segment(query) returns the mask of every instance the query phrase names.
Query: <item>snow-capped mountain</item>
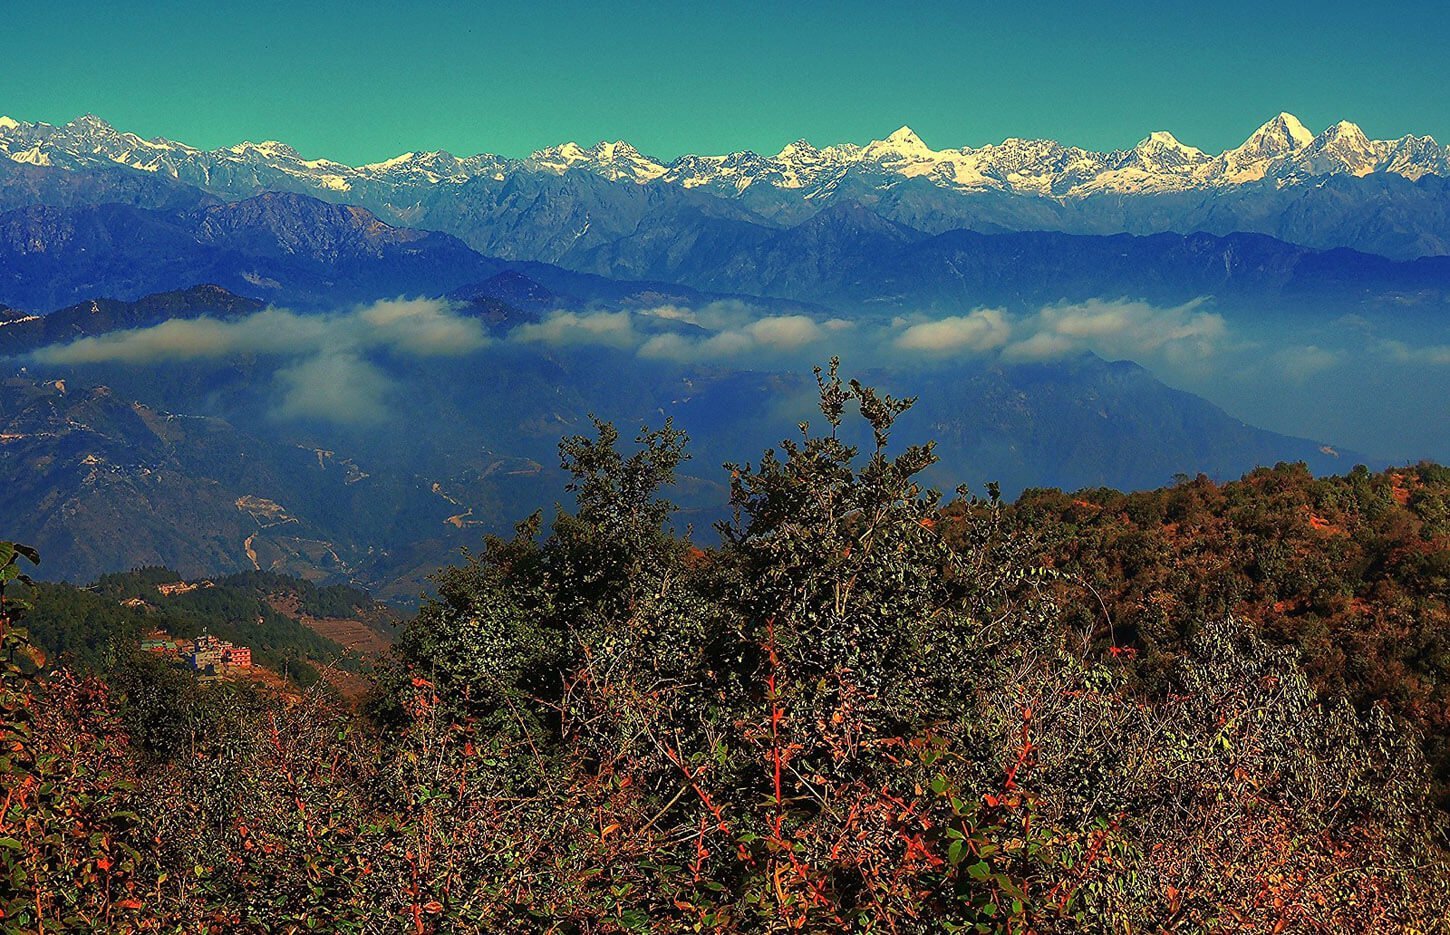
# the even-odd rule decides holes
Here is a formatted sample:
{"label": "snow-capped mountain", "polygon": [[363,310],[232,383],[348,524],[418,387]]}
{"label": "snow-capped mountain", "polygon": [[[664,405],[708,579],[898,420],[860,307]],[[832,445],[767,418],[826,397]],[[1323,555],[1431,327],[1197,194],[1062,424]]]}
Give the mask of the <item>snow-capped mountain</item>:
{"label": "snow-capped mountain", "polygon": [[464,182],[480,176],[499,180],[516,173],[588,172],[615,182],[673,185],[720,194],[740,193],[758,184],[810,196],[831,189],[849,175],[868,177],[886,187],[917,177],[956,191],[1002,191],[1073,199],[1106,192],[1143,193],[1217,189],[1266,180],[1280,187],[1330,175],[1385,173],[1416,179],[1426,175],[1450,175],[1446,149],[1427,136],[1406,136],[1397,140],[1369,140],[1357,126],[1344,120],[1316,135],[1286,112],[1261,125],[1242,145],[1214,156],[1182,143],[1167,131],[1155,131],[1129,150],[1098,153],[1045,140],[1011,139],[977,148],[932,149],[908,126],[864,145],[844,144],[818,148],[801,139],[769,157],[746,151],[720,155],[687,155],[665,162],[646,156],[625,141],[602,141],[589,147],[570,142],[537,151],[523,160],[485,154],[460,158],[445,152],[407,153],[379,163],[352,166],[326,159],[308,159],[281,142],[244,143],[208,151],[160,138],[149,140],[118,130],[91,114],[59,126],[0,118],[0,153],[16,162],[75,169],[114,164],[170,176],[220,195],[243,196],[270,185],[344,194],[361,185],[400,188]]}
{"label": "snow-capped mountain", "polygon": [[1341,122],[1315,134],[1286,112],[1264,123],[1237,147],[1212,155],[1158,130],[1127,150],[1097,152],[1053,141],[1012,138],[982,147],[935,149],[907,126],[863,145],[849,143],[820,147],[799,139],[770,156],[749,151],[658,160],[621,141],[552,146],[520,159],[485,153],[462,157],[445,152],[411,152],[361,167],[303,155],[282,142],[243,143],[211,150],[124,132],[91,115],[60,126],[0,118],[0,190],[0,207],[118,202],[146,208],[245,199],[267,192],[291,192],[366,208],[388,223],[449,233],[490,255],[598,271],[630,254],[654,259],[689,242],[729,242],[748,230],[789,228],[832,206],[863,206],[886,220],[926,232],[1050,230],[1084,234],[1253,231],[1315,248],[1345,246],[1398,258],[1450,253],[1450,151],[1426,135],[1372,141],[1353,123]]}

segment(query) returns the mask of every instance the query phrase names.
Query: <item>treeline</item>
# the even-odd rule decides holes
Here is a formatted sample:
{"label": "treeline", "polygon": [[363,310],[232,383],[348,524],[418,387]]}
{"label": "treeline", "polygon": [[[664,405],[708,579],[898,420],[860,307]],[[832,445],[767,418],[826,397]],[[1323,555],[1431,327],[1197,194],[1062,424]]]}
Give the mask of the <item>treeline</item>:
{"label": "treeline", "polygon": [[[3,921],[15,931],[803,932],[1443,931],[1450,892],[1444,825],[1417,740],[1386,708],[1315,690],[1288,640],[1238,611],[1255,605],[1236,595],[1173,633],[1132,612],[1137,576],[1173,563],[1121,557],[1122,593],[1092,583],[1093,561],[1119,561],[1106,520],[1102,545],[1069,557],[1061,513],[1043,529],[1029,518],[1035,494],[1013,507],[967,496],[951,508],[916,480],[933,459],[931,446],[891,447],[890,429],[907,402],[840,379],[821,373],[822,425],[729,472],[735,516],[711,547],[669,534],[667,490],[687,449],[672,426],[641,433],[628,451],[609,424],[560,445],[577,507],[545,525],[537,515],[436,578],[437,595],[406,628],[363,718],[312,694],[292,705],[238,688],[156,679],[140,659],[100,679],[3,669],[3,806]],[[874,441],[862,452],[844,442],[843,422],[858,412]],[[1099,516],[1118,495],[1102,493],[1076,508]],[[7,620],[6,652],[24,639]],[[1209,601],[1207,583],[1179,599]]]}
{"label": "treeline", "polygon": [[1359,466],[1346,475],[1315,479],[1302,465],[1280,465],[1222,485],[1200,476],[1163,489],[1142,492],[1029,490],[1002,514],[1013,536],[1036,543],[1032,561],[1067,573],[1060,603],[1065,625],[1095,635],[1097,646],[1115,646],[1132,654],[1123,660],[1146,686],[1156,688],[1203,625],[1232,614],[1274,645],[1292,647],[1322,698],[1349,697],[1363,712],[1381,704],[1422,733],[1442,804],[1450,798],[1450,469],[1429,463],[1374,474]]}

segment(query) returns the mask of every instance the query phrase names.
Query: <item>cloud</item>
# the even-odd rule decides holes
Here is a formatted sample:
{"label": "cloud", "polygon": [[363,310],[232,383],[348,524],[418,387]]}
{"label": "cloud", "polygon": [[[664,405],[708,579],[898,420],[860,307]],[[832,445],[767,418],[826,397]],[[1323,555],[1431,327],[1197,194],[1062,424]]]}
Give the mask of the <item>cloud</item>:
{"label": "cloud", "polygon": [[1044,307],[1035,313],[1016,317],[1002,309],[983,308],[938,318],[903,317],[887,322],[853,322],[838,318],[823,319],[803,314],[766,314],[746,302],[729,300],[694,307],[672,304],[632,311],[553,312],[542,321],[514,327],[509,341],[564,346],[605,346],[634,351],[640,358],[683,363],[766,358],[796,353],[849,353],[887,360],[898,359],[904,354],[946,360],[954,356],[997,354],[1010,361],[1038,361],[1090,351],[1111,358],[1133,358],[1189,370],[1225,345],[1229,331],[1222,316],[1202,308],[1203,300],[1163,309],[1145,302],[1096,300]]}
{"label": "cloud", "polygon": [[1004,356],[1014,360],[1027,361],[1039,361],[1062,357],[1081,351],[1080,345],[1071,337],[1049,331],[1040,331],[1015,343],[1006,349]]}
{"label": "cloud", "polygon": [[392,382],[377,367],[354,353],[342,351],[306,358],[277,372],[275,378],[283,396],[275,413],[281,417],[311,419],[348,423],[380,422],[388,413],[387,397],[393,388]]}
{"label": "cloud", "polygon": [[822,323],[803,315],[765,316],[700,338],[672,332],[654,335],[639,346],[638,355],[643,358],[681,361],[722,359],[748,355],[774,354],[799,350],[822,341],[830,331],[838,331],[849,324],[836,318]]}
{"label": "cloud", "polygon": [[1450,365],[1450,345],[1428,345],[1413,347],[1403,342],[1395,340],[1385,340],[1380,343],[1382,351],[1395,361],[1403,363],[1417,363],[1443,366]]}
{"label": "cloud", "polygon": [[515,327],[510,333],[510,339],[521,342],[555,345],[600,345],[616,347],[633,347],[638,341],[630,313],[626,311],[614,312],[599,311],[582,313],[560,310],[550,314],[542,322],[525,324]]}
{"label": "cloud", "polygon": [[556,346],[602,346],[634,351],[640,358],[686,362],[795,351],[822,341],[830,334],[852,329],[853,324],[841,319],[818,320],[807,315],[763,315],[747,303],[730,300],[689,307],[672,304],[631,311],[554,311],[538,322],[515,326],[507,337],[510,342]]}
{"label": "cloud", "polygon": [[280,357],[290,361],[274,375],[282,397],[276,413],[284,417],[324,419],[337,422],[373,421],[386,414],[385,398],[393,386],[381,369],[367,358],[380,355],[421,358],[464,355],[488,345],[489,339],[480,320],[457,315],[446,301],[421,299],[397,299],[378,302],[349,311],[328,315],[300,315],[284,309],[270,308],[236,320],[173,319],[151,327],[111,333],[39,349],[30,356],[42,364],[139,364],[215,360],[248,355]]}
{"label": "cloud", "polygon": [[373,350],[414,357],[454,356],[482,348],[489,340],[479,320],[457,316],[446,303],[435,300],[397,300],[382,301],[345,313],[330,315],[303,315],[272,307],[237,320],[173,319],[150,327],[116,332],[38,349],[31,355],[37,362],[55,364],[102,363],[140,363],[213,359],[251,354],[295,357],[346,348],[359,352]]}
{"label": "cloud", "polygon": [[904,350],[934,354],[990,351],[1006,345],[1012,331],[1012,326],[1003,311],[996,309],[979,309],[967,314],[911,324],[894,339],[895,347]]}
{"label": "cloud", "polygon": [[814,342],[821,339],[825,333],[821,325],[814,320],[804,315],[790,315],[761,318],[747,325],[742,331],[756,343],[779,349],[794,349]]}
{"label": "cloud", "polygon": [[1144,358],[1159,357],[1178,365],[1194,364],[1217,353],[1229,334],[1223,316],[1202,309],[1203,299],[1164,309],[1141,301],[1093,299],[1086,302],[1049,306],[1021,322],[1020,330],[1026,334],[1004,349],[1004,357],[1015,360],[1041,360],[1089,350],[1107,358]]}
{"label": "cloud", "polygon": [[478,349],[490,342],[479,319],[458,316],[444,303],[435,300],[413,299],[399,299],[379,302],[356,311],[354,322],[359,346],[385,347],[394,352],[420,357],[459,356]]}
{"label": "cloud", "polygon": [[240,320],[223,321],[207,318],[167,321],[152,327],[110,333],[37,349],[31,356],[39,362],[59,364],[116,363],[139,364],[166,360],[183,361],[249,354],[289,354],[321,347],[327,327],[326,320],[305,318],[280,309],[267,309]]}

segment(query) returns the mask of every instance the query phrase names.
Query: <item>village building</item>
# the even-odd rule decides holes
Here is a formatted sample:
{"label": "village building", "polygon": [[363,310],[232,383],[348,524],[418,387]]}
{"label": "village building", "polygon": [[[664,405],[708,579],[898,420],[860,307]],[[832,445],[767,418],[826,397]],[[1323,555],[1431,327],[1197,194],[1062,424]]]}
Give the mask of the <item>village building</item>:
{"label": "village building", "polygon": [[224,666],[248,668],[252,665],[251,651],[249,647],[236,645],[207,633],[196,638],[182,654],[185,661],[196,671],[216,670]]}

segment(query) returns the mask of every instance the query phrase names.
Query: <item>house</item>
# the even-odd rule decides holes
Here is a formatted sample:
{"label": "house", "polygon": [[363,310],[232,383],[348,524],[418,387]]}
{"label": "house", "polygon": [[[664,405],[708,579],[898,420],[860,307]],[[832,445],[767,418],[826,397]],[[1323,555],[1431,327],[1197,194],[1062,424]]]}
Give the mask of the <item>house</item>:
{"label": "house", "polygon": [[208,634],[196,638],[191,645],[182,655],[194,671],[215,670],[223,666],[232,666],[240,668],[249,668],[252,664],[251,651],[249,647],[235,645],[230,642]]}

